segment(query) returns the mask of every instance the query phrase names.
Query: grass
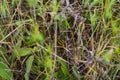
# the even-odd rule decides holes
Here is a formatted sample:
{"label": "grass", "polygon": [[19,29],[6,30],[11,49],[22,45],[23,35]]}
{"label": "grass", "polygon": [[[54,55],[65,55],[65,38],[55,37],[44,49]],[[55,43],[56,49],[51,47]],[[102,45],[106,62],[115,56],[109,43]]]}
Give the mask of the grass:
{"label": "grass", "polygon": [[119,80],[120,78],[120,23],[119,25],[120,19],[120,2],[116,0],[58,0],[60,1],[54,0],[2,0],[0,3],[0,80]]}

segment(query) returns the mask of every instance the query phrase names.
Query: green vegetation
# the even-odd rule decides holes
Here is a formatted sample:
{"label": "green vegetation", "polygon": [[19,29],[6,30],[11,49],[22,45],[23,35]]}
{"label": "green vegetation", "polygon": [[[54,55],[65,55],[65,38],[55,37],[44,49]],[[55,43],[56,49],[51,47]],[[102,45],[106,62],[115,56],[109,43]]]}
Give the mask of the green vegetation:
{"label": "green vegetation", "polygon": [[120,0],[0,0],[0,80],[119,80],[120,78]]}

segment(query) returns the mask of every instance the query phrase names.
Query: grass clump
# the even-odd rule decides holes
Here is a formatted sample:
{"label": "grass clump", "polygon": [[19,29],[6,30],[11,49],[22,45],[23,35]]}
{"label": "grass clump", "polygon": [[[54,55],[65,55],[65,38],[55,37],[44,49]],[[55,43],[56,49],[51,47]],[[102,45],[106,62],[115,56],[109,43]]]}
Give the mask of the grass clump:
{"label": "grass clump", "polygon": [[120,78],[120,23],[119,25],[120,19],[120,2],[116,0],[2,0],[0,3],[0,72],[0,79],[3,80],[98,80],[119,80]]}

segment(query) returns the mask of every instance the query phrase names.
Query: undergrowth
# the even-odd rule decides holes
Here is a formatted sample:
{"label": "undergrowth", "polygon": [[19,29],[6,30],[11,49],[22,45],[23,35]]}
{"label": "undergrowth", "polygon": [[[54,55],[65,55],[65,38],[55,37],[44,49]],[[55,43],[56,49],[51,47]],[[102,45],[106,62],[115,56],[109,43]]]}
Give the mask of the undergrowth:
{"label": "undergrowth", "polygon": [[0,80],[119,80],[120,78],[120,0],[0,0]]}

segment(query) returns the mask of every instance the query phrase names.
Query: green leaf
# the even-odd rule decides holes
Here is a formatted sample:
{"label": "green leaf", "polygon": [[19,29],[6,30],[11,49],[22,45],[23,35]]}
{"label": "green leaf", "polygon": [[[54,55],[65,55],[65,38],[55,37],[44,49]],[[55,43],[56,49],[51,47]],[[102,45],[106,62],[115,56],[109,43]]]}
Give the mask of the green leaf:
{"label": "green leaf", "polygon": [[57,79],[55,80],[67,80],[65,75],[63,74],[62,70],[58,70],[55,74],[55,75]]}
{"label": "green leaf", "polygon": [[55,13],[57,12],[59,8],[59,4],[58,4],[57,0],[53,0],[53,3],[52,8]]}
{"label": "green leaf", "polygon": [[45,65],[48,69],[48,70],[52,69],[53,63],[52,59],[50,57],[46,57],[46,59],[44,63]]}
{"label": "green leaf", "polygon": [[78,75],[77,68],[78,67],[73,66],[75,67],[72,67],[73,72],[77,79],[80,80],[81,80],[82,77],[79,73]]}
{"label": "green leaf", "polygon": [[24,76],[25,78],[25,80],[29,80],[29,75],[32,65],[34,58],[34,56],[31,56],[27,59],[26,64],[26,72]]}
{"label": "green leaf", "polygon": [[67,20],[68,19],[64,19],[62,22],[65,27],[69,29],[70,29],[70,25]]}
{"label": "green leaf", "polygon": [[13,79],[12,74],[10,71],[7,70],[10,70],[8,66],[2,62],[0,62],[0,76],[5,79],[8,80],[12,80]]}
{"label": "green leaf", "polygon": [[30,7],[35,7],[38,1],[39,0],[27,0],[28,3]]}
{"label": "green leaf", "polygon": [[33,27],[33,31],[32,31],[30,36],[27,38],[26,42],[27,46],[28,44],[32,44],[38,42],[43,42],[44,40],[43,36],[40,32],[38,26],[39,25],[34,25]]}
{"label": "green leaf", "polygon": [[27,66],[26,71],[28,73],[29,73],[34,59],[34,56],[30,56],[27,60],[26,63],[26,68]]}
{"label": "green leaf", "polygon": [[28,55],[32,53],[33,49],[31,48],[20,48],[13,51],[13,53],[15,53],[17,57],[20,57]]}
{"label": "green leaf", "polygon": [[4,0],[4,1],[0,3],[0,15],[3,17],[7,17],[7,11],[8,5],[7,7],[7,2]]}
{"label": "green leaf", "polygon": [[120,47],[118,46],[115,47],[115,52],[116,54],[120,54]]}
{"label": "green leaf", "polygon": [[68,76],[69,75],[69,71],[66,63],[61,60],[58,61],[61,63],[61,69],[65,76]]}

